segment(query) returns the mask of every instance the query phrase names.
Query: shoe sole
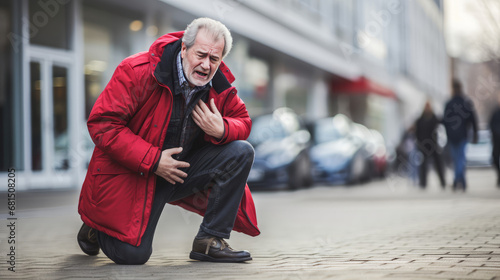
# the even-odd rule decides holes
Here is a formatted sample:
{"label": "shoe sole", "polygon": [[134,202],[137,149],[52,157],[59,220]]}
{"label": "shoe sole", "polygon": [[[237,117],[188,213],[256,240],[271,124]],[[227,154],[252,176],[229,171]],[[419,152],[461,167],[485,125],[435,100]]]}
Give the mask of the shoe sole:
{"label": "shoe sole", "polygon": [[208,255],[201,253],[191,251],[190,255],[190,259],[202,261],[214,262],[233,263],[248,261],[252,260],[252,257],[232,258],[214,258]]}
{"label": "shoe sole", "polygon": [[95,256],[99,254],[100,250],[99,250],[100,248],[96,250],[88,250],[88,249],[83,247],[83,245],[79,242],[78,241],[79,246],[82,251],[83,252],[88,255],[91,256]]}

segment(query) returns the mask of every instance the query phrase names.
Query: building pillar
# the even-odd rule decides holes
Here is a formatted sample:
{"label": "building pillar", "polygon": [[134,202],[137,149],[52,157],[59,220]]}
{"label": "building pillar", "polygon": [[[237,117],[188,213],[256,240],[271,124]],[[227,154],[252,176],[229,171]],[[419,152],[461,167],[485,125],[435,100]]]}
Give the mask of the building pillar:
{"label": "building pillar", "polygon": [[285,106],[285,97],[287,89],[295,83],[294,79],[293,79],[292,75],[287,74],[282,63],[278,60],[274,60],[271,69],[271,82],[272,80],[271,89],[272,89],[271,94],[272,109],[274,109]]}
{"label": "building pillar", "polygon": [[310,94],[308,97],[308,106],[307,110],[308,114],[308,118],[312,119],[316,119],[323,118],[328,116],[328,87],[326,83],[322,73],[318,73],[318,74],[314,76],[312,83]]}

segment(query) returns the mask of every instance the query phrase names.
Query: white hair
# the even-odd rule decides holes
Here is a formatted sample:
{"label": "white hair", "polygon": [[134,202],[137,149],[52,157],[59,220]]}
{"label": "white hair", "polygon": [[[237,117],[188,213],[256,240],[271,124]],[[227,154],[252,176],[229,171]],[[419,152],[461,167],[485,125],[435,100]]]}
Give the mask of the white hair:
{"label": "white hair", "polygon": [[188,49],[194,45],[195,41],[197,35],[199,30],[204,29],[211,35],[213,39],[217,41],[221,39],[221,36],[224,40],[224,47],[222,55],[223,58],[229,53],[232,47],[232,37],[229,30],[225,25],[218,21],[206,17],[204,18],[198,18],[192,21],[187,27],[183,36],[182,41]]}

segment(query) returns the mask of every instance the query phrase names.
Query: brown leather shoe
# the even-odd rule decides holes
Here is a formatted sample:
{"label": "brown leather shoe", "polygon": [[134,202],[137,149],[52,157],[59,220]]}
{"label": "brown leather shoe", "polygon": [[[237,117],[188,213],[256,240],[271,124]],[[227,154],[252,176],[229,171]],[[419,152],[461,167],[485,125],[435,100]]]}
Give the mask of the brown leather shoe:
{"label": "brown leather shoe", "polygon": [[233,250],[225,240],[221,238],[215,237],[210,238],[202,239],[195,239],[193,243],[193,248],[190,254],[190,258],[196,260],[202,261],[219,262],[242,262],[252,260],[252,257],[248,251],[237,251]]}
{"label": "brown leather shoe", "polygon": [[93,256],[98,254],[100,249],[97,239],[97,234],[96,230],[88,226],[84,223],[81,228],[77,236],[77,240],[80,247],[83,252],[88,255]]}

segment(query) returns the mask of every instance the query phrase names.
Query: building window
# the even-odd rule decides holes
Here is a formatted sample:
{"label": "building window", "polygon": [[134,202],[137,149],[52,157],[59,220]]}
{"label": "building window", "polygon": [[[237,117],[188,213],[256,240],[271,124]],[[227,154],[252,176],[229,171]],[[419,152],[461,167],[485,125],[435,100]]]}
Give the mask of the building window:
{"label": "building window", "polygon": [[144,26],[140,16],[134,16],[133,13],[114,13],[109,11],[113,9],[102,9],[102,7],[96,7],[89,5],[83,6],[84,34],[84,57],[85,89],[85,97],[86,101],[85,108],[86,117],[88,117],[95,102],[102,91],[110,79],[117,65],[125,58],[137,52],[147,50],[149,47],[146,41],[146,31],[148,28]]}
{"label": "building window", "polygon": [[42,126],[41,103],[41,92],[42,88],[41,73],[41,66],[39,62],[31,62],[30,65],[31,92],[31,133],[32,163],[32,170],[37,171],[41,171],[43,166],[42,149]]}
{"label": "building window", "polygon": [[68,122],[68,111],[67,80],[68,72],[66,67],[53,66],[52,72],[53,78],[53,110],[54,132],[54,148],[55,154],[54,165],[54,169],[59,170],[64,170],[69,169],[69,145]]}
{"label": "building window", "polygon": [[70,24],[69,9],[72,1],[65,1],[69,4],[60,4],[61,1],[29,1],[29,19],[30,44],[62,49],[69,49],[69,32],[71,26]]}
{"label": "building window", "polygon": [[252,109],[257,108],[260,110],[270,109],[267,107],[270,103],[268,92],[269,80],[269,65],[263,60],[253,57],[252,58],[248,57],[244,65],[244,73],[245,73],[242,77],[241,96],[247,103]]}

